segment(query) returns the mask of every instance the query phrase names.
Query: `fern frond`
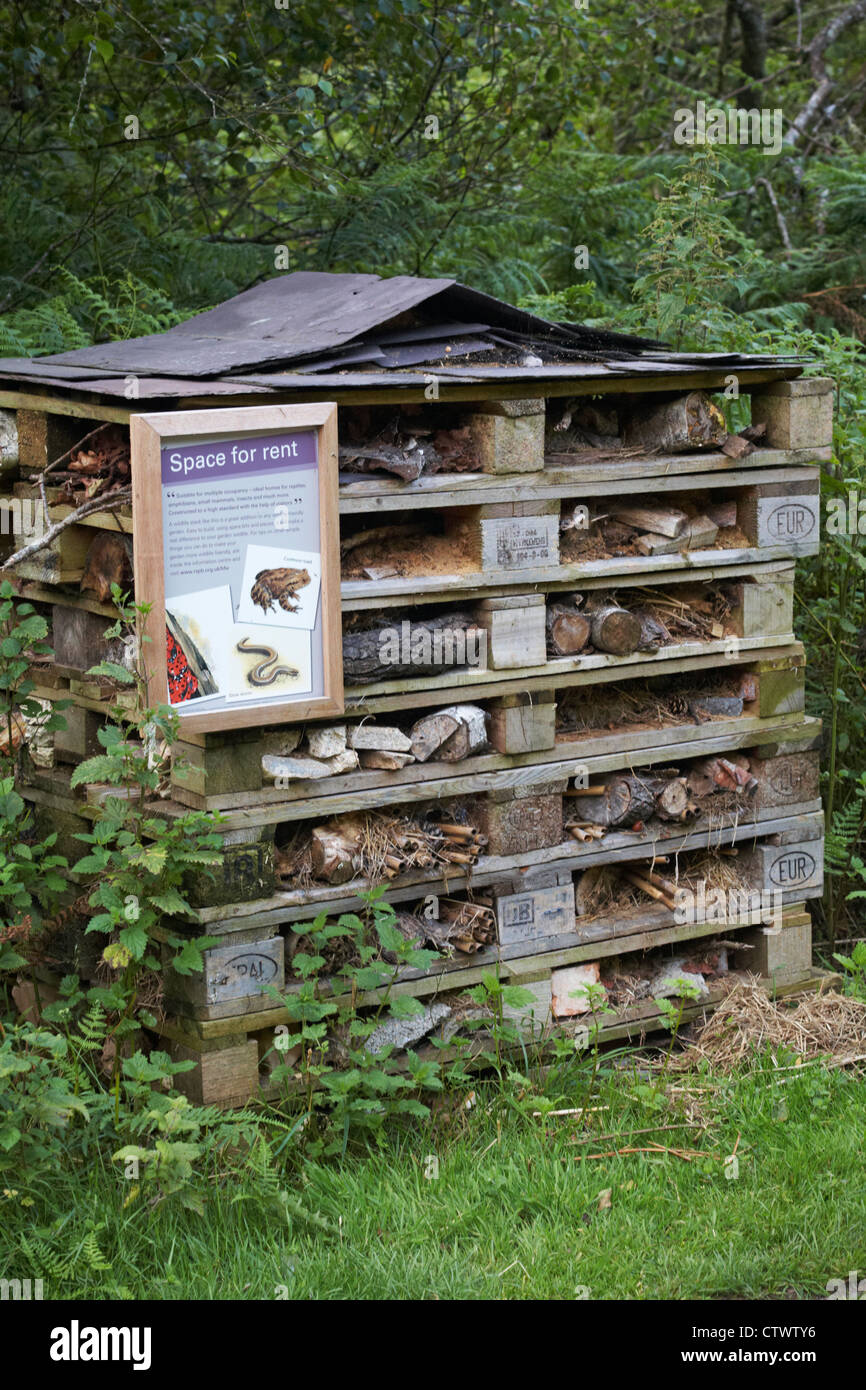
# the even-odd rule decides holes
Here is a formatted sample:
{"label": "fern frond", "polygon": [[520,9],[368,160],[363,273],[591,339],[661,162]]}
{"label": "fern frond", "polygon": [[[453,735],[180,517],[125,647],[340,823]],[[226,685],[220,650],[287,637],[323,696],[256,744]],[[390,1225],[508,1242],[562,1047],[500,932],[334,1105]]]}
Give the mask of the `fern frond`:
{"label": "fern frond", "polygon": [[846,871],[850,864],[852,852],[856,847],[861,836],[863,817],[863,804],[859,799],[850,802],[843,808],[834,812],[830,826],[826,829],[825,848],[825,865],[829,873],[841,873]]}

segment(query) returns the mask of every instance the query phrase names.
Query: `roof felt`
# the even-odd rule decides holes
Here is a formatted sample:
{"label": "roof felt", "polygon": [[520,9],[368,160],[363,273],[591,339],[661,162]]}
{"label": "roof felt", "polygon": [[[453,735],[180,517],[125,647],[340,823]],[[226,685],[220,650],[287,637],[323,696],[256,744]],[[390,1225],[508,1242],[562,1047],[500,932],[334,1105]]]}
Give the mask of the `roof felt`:
{"label": "roof felt", "polygon": [[125,376],[150,379],[146,396],[193,393],[207,387],[223,395],[256,388],[281,390],[313,380],[320,386],[337,375],[341,385],[406,384],[416,384],[426,365],[465,381],[529,377],[645,374],[672,375],[703,368],[797,365],[790,359],[722,354],[673,354],[651,340],[581,325],[552,322],[448,279],[306,272],[273,277],[163,333],[106,343],[34,359],[0,359],[0,377],[58,388],[122,395]]}

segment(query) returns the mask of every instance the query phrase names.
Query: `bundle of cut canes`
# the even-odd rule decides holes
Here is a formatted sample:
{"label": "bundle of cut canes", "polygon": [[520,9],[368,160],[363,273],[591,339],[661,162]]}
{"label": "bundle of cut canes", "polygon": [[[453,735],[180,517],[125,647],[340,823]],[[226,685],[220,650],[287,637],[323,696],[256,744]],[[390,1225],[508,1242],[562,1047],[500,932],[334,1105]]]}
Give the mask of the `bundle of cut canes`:
{"label": "bundle of cut canes", "polygon": [[452,820],[416,821],[407,817],[390,817],[380,814],[348,814],[312,830],[311,858],[313,876],[332,884],[345,883],[359,874],[375,879],[392,879],[402,872],[449,864],[469,869],[487,842],[473,826]]}

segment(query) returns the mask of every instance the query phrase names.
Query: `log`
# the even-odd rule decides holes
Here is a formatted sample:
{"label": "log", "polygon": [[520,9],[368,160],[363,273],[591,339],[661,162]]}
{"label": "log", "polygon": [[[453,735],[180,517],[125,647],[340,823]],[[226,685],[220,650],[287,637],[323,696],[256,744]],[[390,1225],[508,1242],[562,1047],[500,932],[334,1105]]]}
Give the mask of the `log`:
{"label": "log", "polygon": [[610,827],[629,825],[648,819],[655,813],[656,802],[652,783],[632,775],[616,778],[607,784],[603,796],[582,798],[579,805],[581,820],[594,824]]}
{"label": "log", "polygon": [[683,549],[682,542],[678,539],[672,539],[664,536],[646,533],[637,537],[635,543],[641,553],[647,555],[658,555],[679,553]]}
{"label": "log", "polygon": [[723,414],[705,392],[696,391],[634,412],[626,422],[623,434],[623,442],[626,448],[638,447],[656,450],[662,453],[675,453],[694,448],[719,447],[724,443],[728,433]]}
{"label": "log", "polygon": [[734,459],[740,459],[754,452],[754,445],[747,439],[741,435],[733,435],[729,434],[721,446],[721,450],[725,455]]}
{"label": "log", "polygon": [[313,828],[311,839],[311,849],[312,869],[315,876],[329,883],[337,885],[349,881],[357,872],[355,860],[358,850],[358,843],[348,835],[327,825]]}
{"label": "log", "polygon": [[719,528],[708,516],[702,514],[689,520],[682,534],[681,541],[683,549],[695,549],[712,546],[715,542]]}
{"label": "log", "polygon": [[656,535],[675,538],[681,535],[688,521],[688,514],[680,509],[668,508],[630,506],[613,512],[614,519],[636,528]]}
{"label": "log", "polygon": [[444,670],[466,666],[473,653],[481,650],[482,631],[466,613],[451,613],[424,622],[394,621],[359,632],[346,632],[343,636],[343,661],[345,682],[355,684],[377,680],[438,673]]}
{"label": "log", "polygon": [[686,816],[690,799],[685,777],[678,777],[665,782],[658,794],[656,800],[656,812],[664,820],[674,821],[683,820]]}
{"label": "log", "polygon": [[572,655],[581,652],[589,641],[591,625],[588,617],[567,604],[553,603],[548,605],[546,617],[547,644],[549,653],[557,655]]}
{"label": "log", "polygon": [[638,648],[641,638],[641,623],[633,614],[613,604],[607,604],[590,611],[592,644],[597,649],[621,656],[629,655]]}
{"label": "log", "polygon": [[93,591],[101,602],[111,602],[111,583],[116,583],[123,589],[129,589],[133,580],[132,555],[132,540],[127,536],[119,533],[101,532],[93,541],[88,550],[80,586],[83,591]]}
{"label": "log", "polygon": [[482,749],[487,744],[486,713],[480,707],[469,705],[455,705],[425,716],[414,724],[411,731],[411,747],[413,755],[418,761],[425,762],[435,754],[437,758],[447,762],[459,761]]}
{"label": "log", "polygon": [[348,747],[358,750],[370,750],[406,753],[411,751],[411,739],[398,728],[366,723],[349,728],[347,737]]}

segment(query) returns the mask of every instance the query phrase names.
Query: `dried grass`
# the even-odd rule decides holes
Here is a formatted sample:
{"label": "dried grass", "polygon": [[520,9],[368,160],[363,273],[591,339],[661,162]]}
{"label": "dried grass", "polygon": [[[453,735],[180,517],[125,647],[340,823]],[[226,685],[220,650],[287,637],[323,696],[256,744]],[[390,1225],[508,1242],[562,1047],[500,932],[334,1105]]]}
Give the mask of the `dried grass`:
{"label": "dried grass", "polygon": [[670,1067],[683,1071],[693,1070],[700,1061],[706,1061],[714,1071],[730,1073],[758,1054],[783,1050],[803,1059],[829,1058],[837,1066],[862,1059],[866,1049],[866,1003],[844,995],[828,988],[792,999],[772,999],[755,975],[737,975],[731,982],[729,993],[702,1027],[698,1037],[670,1061]]}

